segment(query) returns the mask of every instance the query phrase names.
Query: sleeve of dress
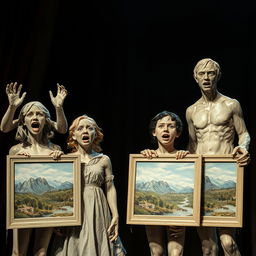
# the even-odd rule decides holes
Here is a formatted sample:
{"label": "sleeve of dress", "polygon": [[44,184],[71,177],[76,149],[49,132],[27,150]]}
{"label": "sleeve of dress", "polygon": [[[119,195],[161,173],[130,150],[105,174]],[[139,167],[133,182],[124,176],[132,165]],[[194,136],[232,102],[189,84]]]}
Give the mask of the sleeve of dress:
{"label": "sleeve of dress", "polygon": [[105,183],[112,182],[113,182],[114,178],[114,175],[107,175],[105,178]]}

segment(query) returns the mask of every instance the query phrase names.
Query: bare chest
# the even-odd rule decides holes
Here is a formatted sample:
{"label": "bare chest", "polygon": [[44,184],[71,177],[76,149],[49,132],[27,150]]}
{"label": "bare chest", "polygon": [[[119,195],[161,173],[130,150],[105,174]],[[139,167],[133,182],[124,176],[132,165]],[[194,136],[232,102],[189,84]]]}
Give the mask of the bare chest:
{"label": "bare chest", "polygon": [[192,116],[192,118],[194,125],[196,129],[204,129],[211,125],[223,127],[229,125],[232,120],[232,111],[223,103],[211,103],[207,104],[201,104],[197,106]]}

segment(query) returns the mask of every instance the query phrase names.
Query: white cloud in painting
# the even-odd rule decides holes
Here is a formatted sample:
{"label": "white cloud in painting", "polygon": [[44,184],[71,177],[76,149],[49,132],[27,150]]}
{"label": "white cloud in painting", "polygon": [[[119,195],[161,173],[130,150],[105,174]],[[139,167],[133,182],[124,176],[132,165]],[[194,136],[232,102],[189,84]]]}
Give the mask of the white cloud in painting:
{"label": "white cloud in painting", "polygon": [[16,163],[15,166],[15,183],[18,182],[22,182],[29,179],[30,178],[36,178],[40,177],[45,178],[48,182],[56,180],[60,182],[63,182],[68,181],[72,183],[73,183],[73,168],[72,163],[66,163],[62,162],[64,163],[25,163],[27,164],[20,163]]}
{"label": "white cloud in painting", "polygon": [[165,163],[153,162],[137,162],[136,182],[148,182],[153,180],[158,181],[164,181],[168,183],[169,185],[185,187],[187,186],[189,187],[193,187],[194,181],[194,163],[169,163],[163,162]]}
{"label": "white cloud in painting", "polygon": [[222,163],[205,163],[205,175],[216,179],[220,179],[224,181],[232,180],[232,181],[236,182],[236,178],[237,174],[236,169],[236,163],[231,163],[226,162]]}

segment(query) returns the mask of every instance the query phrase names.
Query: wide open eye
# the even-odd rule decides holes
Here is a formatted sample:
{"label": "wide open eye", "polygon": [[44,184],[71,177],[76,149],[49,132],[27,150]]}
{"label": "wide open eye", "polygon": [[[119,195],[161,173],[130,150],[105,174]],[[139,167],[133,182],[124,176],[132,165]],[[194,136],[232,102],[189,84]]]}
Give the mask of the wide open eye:
{"label": "wide open eye", "polygon": [[94,131],[95,130],[93,126],[89,126],[88,129],[90,131]]}
{"label": "wide open eye", "polygon": [[83,126],[78,126],[77,129],[77,131],[81,131],[83,128]]}

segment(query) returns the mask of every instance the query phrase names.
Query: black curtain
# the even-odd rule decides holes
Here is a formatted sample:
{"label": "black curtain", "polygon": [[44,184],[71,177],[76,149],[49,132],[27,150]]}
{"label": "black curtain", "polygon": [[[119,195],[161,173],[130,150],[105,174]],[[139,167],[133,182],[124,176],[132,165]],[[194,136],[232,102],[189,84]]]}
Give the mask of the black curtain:
{"label": "black curtain", "polygon": [[[132,0],[106,1],[77,1],[39,0],[37,1],[7,1],[1,4],[0,45],[0,119],[4,114],[9,104],[4,90],[7,83],[16,81],[24,85],[23,90],[27,92],[24,103],[34,100],[38,100],[48,107],[54,118],[54,109],[50,101],[48,90],[52,90],[56,94],[56,82],[65,85],[69,94],[64,104],[64,108],[69,124],[77,115],[86,114],[93,117],[102,128],[105,135],[103,145],[104,153],[111,157],[118,196],[118,205],[120,216],[120,235],[129,255],[149,255],[148,247],[144,227],[126,225],[126,207],[128,172],[128,153],[138,153],[145,148],[151,148],[148,126],[150,119],[157,113],[163,110],[167,110],[177,113],[184,123],[184,131],[177,144],[178,149],[186,149],[188,135],[185,117],[185,110],[200,97],[200,92],[193,78],[193,69],[198,60],[209,57],[217,61],[222,68],[222,77],[218,85],[220,92],[239,101],[242,107],[246,124],[252,139],[250,149],[252,160],[245,170],[244,195],[244,228],[238,229],[237,240],[242,255],[256,255],[255,186],[256,174],[255,149],[256,81],[254,74],[256,66],[256,44],[254,36],[256,26],[255,7],[249,0],[241,1],[172,1],[136,1]],[[12,232],[5,229],[6,191],[6,156],[10,147],[16,143],[14,139],[15,131],[5,134],[0,132],[0,162],[3,169],[0,173],[1,187],[0,201],[1,203],[0,214],[1,235],[8,238],[1,240],[1,247],[8,256],[11,252]],[[194,228],[187,228],[185,255],[200,255],[201,251],[199,239]],[[53,142],[60,145],[66,153],[66,135],[56,134]]]}

